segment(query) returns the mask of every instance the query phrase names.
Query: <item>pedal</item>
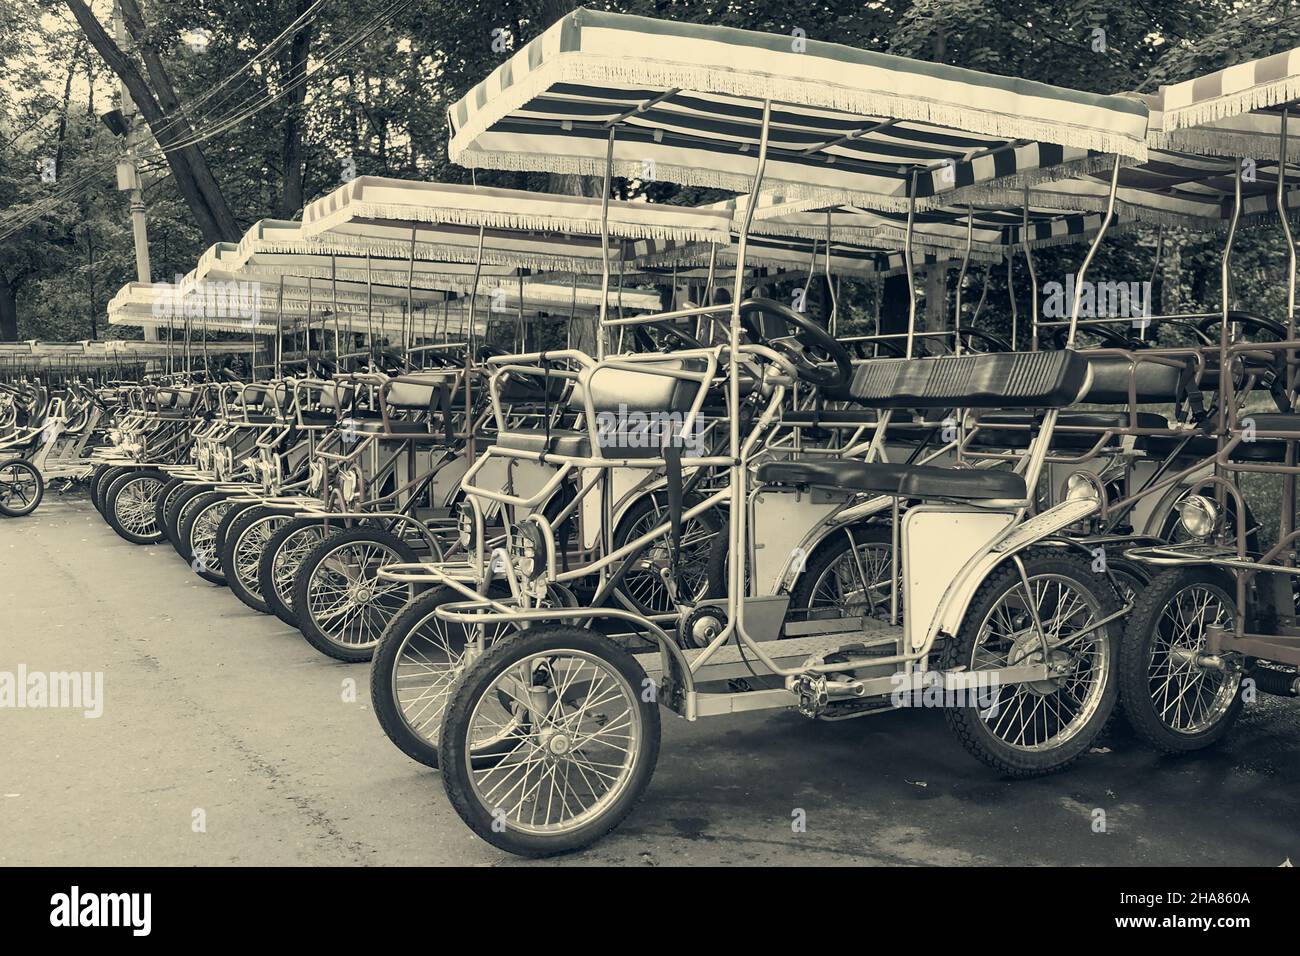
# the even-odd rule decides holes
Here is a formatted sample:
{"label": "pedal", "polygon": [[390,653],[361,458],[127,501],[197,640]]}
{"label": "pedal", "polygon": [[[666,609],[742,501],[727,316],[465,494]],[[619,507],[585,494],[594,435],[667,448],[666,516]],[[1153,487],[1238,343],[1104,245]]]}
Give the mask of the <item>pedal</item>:
{"label": "pedal", "polygon": [[801,675],[789,678],[788,689],[798,697],[799,701],[797,707],[800,714],[809,718],[816,718],[825,710],[829,703],[829,697],[826,678],[821,675]]}

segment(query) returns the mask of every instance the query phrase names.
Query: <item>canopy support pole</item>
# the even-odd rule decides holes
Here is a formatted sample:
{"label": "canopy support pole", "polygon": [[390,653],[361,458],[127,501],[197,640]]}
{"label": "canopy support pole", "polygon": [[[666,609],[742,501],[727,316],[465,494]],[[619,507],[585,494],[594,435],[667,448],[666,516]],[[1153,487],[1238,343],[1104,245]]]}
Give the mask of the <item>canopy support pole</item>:
{"label": "canopy support pole", "polygon": [[1024,205],[1022,211],[1022,246],[1030,279],[1030,306],[1031,338],[1030,347],[1031,351],[1037,351],[1039,346],[1038,311],[1038,286],[1035,265],[1030,245],[1029,222],[1029,211],[1030,193],[1027,183],[1024,188]]}
{"label": "canopy support pole", "polygon": [[967,217],[966,242],[963,256],[956,283],[954,319],[954,354],[960,355],[962,350],[960,334],[963,299],[963,286],[970,262],[973,242],[973,209],[969,203],[966,207]]}
{"label": "canopy support pole", "polygon": [[1074,347],[1077,330],[1078,316],[1081,305],[1083,284],[1087,270],[1090,265],[1113,218],[1119,179],[1120,159],[1117,155],[1114,161],[1105,212],[1100,226],[1076,275],[1076,281],[1071,310],[1071,315],[1068,338],[1065,346],[1068,350]]}
{"label": "canopy support pole", "polygon": [[611,125],[608,132],[606,159],[601,208],[602,279],[601,286],[601,296],[596,333],[597,360],[603,359],[605,351],[605,327],[610,277],[609,257],[610,247],[608,221],[609,202],[612,185],[612,166],[616,129],[616,125]]}
{"label": "canopy support pole", "polygon": [[728,384],[730,483],[731,487],[729,534],[731,559],[729,564],[728,611],[729,628],[734,627],[738,634],[744,635],[744,594],[748,548],[748,533],[746,525],[746,466],[741,457],[740,425],[740,368],[739,359],[742,291],[744,284],[749,231],[760,193],[767,157],[771,118],[771,99],[764,99],[762,110],[758,154],[753,182],[738,240],[729,326],[728,359]]}
{"label": "canopy support pole", "polygon": [[917,173],[913,171],[910,178],[909,201],[904,242],[904,254],[908,294],[908,329],[906,345],[906,357],[910,360],[913,356],[916,321],[916,291],[912,255],[912,243],[914,231],[916,206],[916,191]]}
{"label": "canopy support pole", "polygon": [[[1293,234],[1287,214],[1285,189],[1287,164],[1289,107],[1282,107],[1280,119],[1280,136],[1276,199],[1276,203],[1288,254],[1287,311],[1287,340],[1294,340],[1296,334],[1295,319],[1297,256]],[[1279,540],[1287,540],[1294,530],[1297,483],[1297,475],[1292,470],[1284,476],[1280,523]],[[1294,406],[1295,371],[1296,351],[1287,349],[1285,382],[1288,401]],[[1285,464],[1293,470],[1297,460],[1297,442],[1287,441]],[[1289,549],[1284,563],[1293,564],[1293,549]]]}

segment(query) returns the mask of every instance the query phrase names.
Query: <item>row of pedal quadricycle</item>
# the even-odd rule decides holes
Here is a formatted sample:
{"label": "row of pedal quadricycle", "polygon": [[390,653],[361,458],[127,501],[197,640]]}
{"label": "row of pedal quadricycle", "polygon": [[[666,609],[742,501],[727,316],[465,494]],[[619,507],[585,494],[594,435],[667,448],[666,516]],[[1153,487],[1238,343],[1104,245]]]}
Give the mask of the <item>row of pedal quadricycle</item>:
{"label": "row of pedal quadricycle", "polygon": [[[455,756],[445,781],[461,814],[490,841],[518,853],[554,853],[595,839],[579,805],[605,830],[628,808],[658,745],[658,703],[690,718],[779,705],[831,720],[896,708],[901,687],[921,695],[934,679],[967,696],[945,711],[961,742],[979,758],[1012,777],[1058,770],[1088,750],[1123,694],[1130,719],[1145,738],[1172,752],[1215,742],[1238,716],[1247,680],[1282,696],[1295,696],[1295,668],[1254,654],[1212,653],[1241,609],[1230,572],[1199,559],[1232,556],[1239,538],[1257,563],[1259,527],[1239,494],[1216,503],[1216,470],[1286,461],[1285,439],[1239,440],[1242,427],[1270,434],[1285,423],[1239,417],[1247,402],[1277,396],[1284,336],[1268,321],[1234,313],[1233,324],[1253,346],[1225,383],[1216,368],[1215,321],[1201,321],[1190,344],[1162,345],[1188,331],[1174,320],[1137,338],[1094,329],[1092,349],[970,352],[916,358],[861,357],[861,344],[832,338],[816,320],[767,299],[742,301],[744,387],[731,414],[724,351],[707,326],[731,310],[724,304],[690,327],[647,323],[639,351],[595,359],[573,350],[505,356],[451,345],[414,354],[375,352],[358,372],[321,359],[299,376],[249,384],[198,373],[118,389],[104,444],[88,454],[90,498],[119,536],[136,544],[168,544],[196,574],[298,630],[314,648],[340,661],[370,661],[374,709],[387,735],[409,756],[435,768]],[[732,423],[747,444],[747,541],[732,539],[727,444]],[[947,619],[935,594],[980,559],[988,566]],[[690,441],[674,456],[654,428],[654,410],[690,424]],[[748,554],[740,601],[730,600],[731,554]],[[725,634],[740,605],[749,642]],[[1218,433],[1218,403],[1225,393],[1235,410]],[[647,415],[601,419],[631,401]],[[533,790],[523,801],[497,799],[512,787]]]}

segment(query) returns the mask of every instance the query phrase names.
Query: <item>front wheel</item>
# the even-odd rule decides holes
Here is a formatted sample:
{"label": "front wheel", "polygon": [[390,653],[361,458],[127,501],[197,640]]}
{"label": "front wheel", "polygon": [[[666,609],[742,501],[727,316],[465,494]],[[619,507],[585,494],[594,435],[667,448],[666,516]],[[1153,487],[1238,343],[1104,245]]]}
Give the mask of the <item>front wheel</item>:
{"label": "front wheel", "polygon": [[1124,712],[1137,734],[1165,753],[1186,753],[1209,747],[1224,736],[1239,716],[1242,705],[1240,669],[1213,666],[1205,658],[1207,630],[1212,626],[1233,632],[1237,610],[1232,581],[1209,567],[1172,568],[1155,577],[1139,596],[1120,645],[1120,694]]}
{"label": "front wheel", "polygon": [[390,621],[375,650],[371,674],[371,694],[374,711],[386,735],[405,755],[435,770],[438,766],[437,746],[443,718],[452,687],[477,651],[465,652],[475,643],[486,649],[515,627],[500,622],[475,627],[438,618],[436,609],[446,603],[465,601],[464,595],[450,587],[438,587],[420,594]]}
{"label": "front wheel", "polygon": [[162,541],[163,534],[155,519],[157,497],[167,480],[164,474],[154,471],[129,471],[113,479],[104,496],[104,517],[112,529],[125,540],[138,545],[151,545]]}
{"label": "front wheel", "polygon": [[231,590],[245,605],[261,613],[268,614],[272,613],[261,591],[260,574],[260,561],[270,539],[275,532],[293,520],[291,514],[262,506],[256,506],[239,511],[230,522],[223,540],[221,559],[222,571]]}
{"label": "front wheel", "polygon": [[[536,625],[492,647],[463,673],[448,703],[439,744],[439,760],[449,801],[471,829],[494,847],[522,856],[539,857],[572,851],[593,843],[615,828],[630,812],[646,788],[656,764],[660,742],[660,716],[645,671],[628,652],[593,630],[565,625]],[[504,741],[510,747],[486,746],[486,741]]]}
{"label": "front wheel", "polygon": [[[1028,591],[1014,562],[996,569],[976,591],[955,640],[948,642],[940,658],[945,673],[963,668],[976,676],[975,687],[967,692],[972,699],[945,711],[947,721],[969,753],[1010,777],[1036,776],[1062,769],[1085,753],[1105,726],[1114,709],[1117,697],[1115,624],[1092,630],[1095,624],[1120,609],[1114,587],[1077,554],[1042,549],[1022,554]],[[1008,668],[1047,663],[1050,672],[1044,680],[1001,684],[1000,673]]]}
{"label": "front wheel", "polygon": [[21,458],[15,458],[0,463],[0,515],[7,517],[24,517],[34,512],[41,502],[44,492],[44,480],[39,470],[30,462]]}
{"label": "front wheel", "polygon": [[318,544],[303,560],[294,585],[293,604],[300,631],[312,646],[326,655],[348,662],[369,661],[387,625],[407,603],[407,584],[378,579],[377,571],[387,564],[415,562],[416,554],[402,539],[391,533],[371,528],[354,528],[334,535]]}
{"label": "front wheel", "polygon": [[300,627],[293,607],[293,589],[302,561],[325,537],[336,529],[327,529],[324,521],[314,518],[300,518],[289,521],[272,533],[265,545],[258,563],[259,591],[271,612],[283,622],[295,628]]}

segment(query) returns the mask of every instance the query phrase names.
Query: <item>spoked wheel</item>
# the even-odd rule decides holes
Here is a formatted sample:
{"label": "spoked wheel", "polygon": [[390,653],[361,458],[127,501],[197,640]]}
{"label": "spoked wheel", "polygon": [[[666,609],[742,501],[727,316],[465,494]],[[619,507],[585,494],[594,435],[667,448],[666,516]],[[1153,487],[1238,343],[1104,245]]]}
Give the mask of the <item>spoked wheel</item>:
{"label": "spoked wheel", "polygon": [[633,657],[604,636],[585,628],[548,624],[534,626],[496,645],[468,667],[454,689],[445,716],[438,752],[444,785],[453,807],[474,832],[499,849],[525,856],[546,856],[586,847],[613,829],[629,814],[647,786],[657,760],[660,741],[660,717],[652,695],[645,694],[647,675]]}
{"label": "spoked wheel", "polygon": [[226,492],[209,492],[193,499],[184,509],[178,525],[178,534],[189,553],[192,570],[206,581],[223,586],[227,581],[221,570],[220,559],[221,542],[217,540],[217,532],[226,513],[234,503],[230,494]]}
{"label": "spoked wheel", "polygon": [[29,461],[19,458],[14,458],[0,463],[0,515],[7,517],[24,517],[34,512],[40,504],[44,494],[44,480],[38,469]]}
{"label": "spoked wheel", "polygon": [[383,565],[416,561],[415,552],[396,535],[372,528],[355,528],[337,534],[317,545],[303,560],[294,585],[293,604],[299,627],[308,642],[327,655],[343,661],[357,662],[370,660],[387,625],[407,603],[407,584],[380,580],[376,574]]}
{"label": "spoked wheel", "polygon": [[[674,563],[669,538],[665,535],[645,548],[623,577],[620,589],[641,614],[660,614],[674,612],[676,607],[662,573],[675,567],[683,594],[678,595],[682,601],[690,603],[704,596],[707,588],[709,553],[721,525],[719,517],[714,512],[705,512],[695,518],[682,522],[679,559]],[[666,493],[652,493],[636,501],[620,521],[613,536],[616,549],[669,521]]]}
{"label": "spoked wheel", "polygon": [[847,528],[833,534],[815,550],[792,593],[790,609],[792,615],[803,614],[806,619],[879,617],[889,612],[892,587],[892,537],[890,529],[872,525]]}
{"label": "spoked wheel", "polygon": [[[1091,571],[1090,564],[1078,555],[1049,551],[1032,551],[1022,554],[1030,590],[1028,594],[1014,565],[1006,565],[989,576],[975,593],[957,637],[944,647],[941,666],[946,672],[959,668],[988,674],[990,683],[972,693],[970,705],[946,709],[947,721],[967,749],[980,760],[1010,776],[1027,777],[1061,769],[1084,753],[1102,730],[1114,708],[1117,693],[1115,625],[1089,630],[1094,624],[1119,610],[1114,588]],[[998,674],[1012,667],[1045,662],[1051,670],[1047,680],[1000,685]],[[1040,622],[1049,644],[1045,652],[1035,619]]]}
{"label": "spoked wheel", "polygon": [[193,561],[194,555],[190,550],[188,536],[181,533],[182,527],[194,514],[200,500],[211,492],[207,485],[190,485],[178,493],[168,506],[165,519],[167,536],[177,554],[188,564]]}
{"label": "spoked wheel", "polygon": [[120,475],[112,480],[104,497],[104,515],[108,523],[119,536],[132,543],[144,545],[157,543],[162,540],[162,532],[156,522],[156,500],[167,480],[160,472],[148,471],[133,471]]}
{"label": "spoked wheel", "polygon": [[99,474],[99,478],[91,487],[91,501],[97,509],[106,520],[105,501],[107,492],[116,478],[136,470],[132,468],[119,466],[109,466]]}
{"label": "spoked wheel", "polygon": [[168,528],[169,522],[174,513],[174,505],[178,495],[190,487],[185,478],[171,477],[162,488],[155,502],[155,520],[164,538],[170,540]]}
{"label": "spoked wheel", "polygon": [[328,534],[337,533],[333,527],[327,532],[324,522],[314,518],[292,519],[271,534],[260,558],[258,569],[260,592],[268,607],[281,621],[295,628],[300,627],[293,607],[293,590],[302,561]]}
{"label": "spoked wheel", "polygon": [[273,613],[262,594],[259,570],[261,558],[273,534],[292,520],[291,514],[261,506],[241,510],[229,524],[221,551],[221,568],[230,589],[241,601],[251,608],[265,614]]}
{"label": "spoked wheel", "polygon": [[410,602],[390,622],[376,648],[371,673],[371,692],[373,707],[383,729],[398,748],[417,761],[430,767],[438,768],[437,746],[445,709],[453,685],[478,649],[466,657],[467,645],[480,643],[483,648],[490,647],[506,633],[515,633],[515,627],[500,623],[482,625],[481,642],[478,628],[442,620],[434,611],[443,604],[464,600],[463,596],[452,588],[444,587],[427,591]]}
{"label": "spoked wheel", "polygon": [[1124,713],[1140,736],[1165,753],[1185,753],[1214,745],[1230,728],[1240,714],[1242,674],[1238,669],[1214,667],[1205,659],[1207,630],[1213,626],[1233,632],[1236,613],[1235,588],[1230,579],[1210,568],[1172,568],[1155,577],[1139,596],[1120,647],[1120,690]]}
{"label": "spoked wheel", "polygon": [[86,490],[93,504],[96,499],[96,494],[99,481],[113,466],[106,464],[96,465],[86,482]]}

